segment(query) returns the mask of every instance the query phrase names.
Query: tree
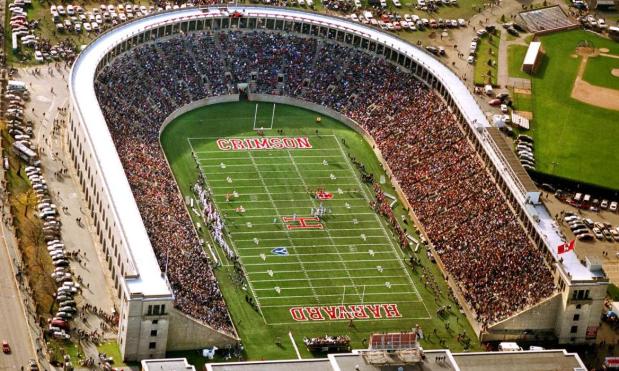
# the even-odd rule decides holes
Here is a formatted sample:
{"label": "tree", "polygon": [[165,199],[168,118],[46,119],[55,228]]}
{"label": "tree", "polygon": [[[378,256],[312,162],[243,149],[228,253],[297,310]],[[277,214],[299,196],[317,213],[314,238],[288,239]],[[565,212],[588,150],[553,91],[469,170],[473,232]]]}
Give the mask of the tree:
{"label": "tree", "polygon": [[32,207],[36,206],[38,200],[37,199],[36,193],[31,189],[28,190],[18,195],[17,198],[18,203],[24,206],[24,216],[27,217],[29,208]]}

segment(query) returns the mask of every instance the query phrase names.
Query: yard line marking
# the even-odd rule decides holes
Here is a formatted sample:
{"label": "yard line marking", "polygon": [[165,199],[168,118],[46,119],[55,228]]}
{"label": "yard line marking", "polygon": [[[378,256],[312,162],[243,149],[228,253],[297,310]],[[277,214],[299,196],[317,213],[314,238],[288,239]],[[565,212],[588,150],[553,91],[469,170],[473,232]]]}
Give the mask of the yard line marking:
{"label": "yard line marking", "polygon": [[[372,267],[368,266],[369,267],[357,268],[350,268],[349,271],[364,271],[368,270],[376,272],[376,267]],[[333,272],[333,269],[306,269],[306,272]],[[273,271],[274,275],[280,273],[299,273],[299,270],[280,270],[276,271]],[[400,270],[400,267],[383,267],[383,271],[392,270]],[[254,271],[253,274],[267,274],[266,271]],[[323,263],[325,262],[320,262]]]}
{"label": "yard line marking", "polygon": [[[296,202],[307,201],[311,201],[313,200],[309,198],[307,199],[274,199],[275,202]],[[270,202],[270,200],[244,200],[243,201],[239,201],[237,202],[250,203],[259,203]],[[364,202],[364,200],[361,200],[357,198],[339,198],[335,201],[353,201]],[[302,193],[304,193],[309,196],[306,191]],[[343,205],[337,205],[340,206],[345,206]],[[364,205],[362,206],[366,206],[368,205]]]}
{"label": "yard line marking", "polygon": [[[351,287],[347,285],[330,285],[328,286],[312,286],[316,289],[342,288],[347,287]],[[305,286],[299,286],[295,287],[280,287],[281,290],[297,290],[302,289],[304,290],[310,288]],[[385,284],[366,285],[361,286],[370,287],[385,287]],[[258,288],[257,291],[273,291],[273,288]],[[407,283],[394,284],[396,283],[390,285],[393,286],[409,286],[410,289],[410,285]],[[411,289],[410,293],[415,293]],[[373,293],[368,293],[368,295],[375,294]],[[388,294],[386,293],[380,293],[383,294]],[[284,297],[286,296],[281,296]]]}
{"label": "yard line marking", "polygon": [[[322,253],[322,252],[318,255],[339,255],[337,256],[346,255],[351,255],[358,254],[369,255],[367,251],[357,251],[353,252],[344,252]],[[317,256],[315,255],[317,254],[314,253],[310,254],[289,254],[289,256],[295,255],[302,256]],[[387,251],[375,251],[374,254],[390,254],[393,252]],[[259,255],[244,255],[244,257],[249,258],[261,258],[261,256]],[[279,258],[281,257],[276,257]]]}
{"label": "yard line marking", "polygon": [[[337,247],[335,248],[342,246],[342,247],[346,247],[355,246],[353,247],[362,246],[374,246],[378,247],[383,246],[391,246],[387,244],[382,245],[375,243],[365,243],[363,244],[343,244],[315,245],[317,244],[311,245],[296,245],[297,248],[314,248],[312,249],[324,247],[328,248],[335,247]],[[248,250],[261,249],[265,249],[265,247],[264,246],[260,247],[255,247],[251,246],[253,247],[243,247],[239,249],[242,250]]]}
{"label": "yard line marking", "polygon": [[[397,247],[392,244],[394,256],[396,256],[404,272],[410,283],[414,289],[419,299],[422,300],[419,292],[416,287],[412,278],[407,268],[404,264],[400,255],[396,251]],[[356,174],[354,168],[351,163],[349,157],[345,153],[341,144],[339,140],[335,136],[335,140],[339,148],[347,163],[349,168],[352,173]],[[357,182],[363,193],[368,202],[370,202],[370,198],[367,193],[367,189],[363,188],[363,186],[357,177]],[[375,217],[377,222],[384,227],[385,227],[384,221],[376,214]],[[430,315],[427,306],[423,303],[425,309],[429,317]],[[389,237],[385,228],[384,230],[384,234],[387,239]]]}
{"label": "yard line marking", "polygon": [[[348,221],[329,221],[329,225],[336,224],[340,224],[345,223],[349,225],[352,222]],[[271,225],[272,227],[273,223],[271,222],[269,223],[252,223],[252,226],[260,226]],[[371,221],[365,220],[360,220],[359,222],[360,224],[367,223],[371,223]],[[333,228],[333,230],[337,231],[341,229]],[[366,229],[365,227],[361,227],[358,229]],[[334,214],[329,214],[332,215],[336,215]],[[355,215],[359,215],[357,214],[352,214]],[[345,215],[349,215],[351,214],[347,214]],[[266,217],[264,218],[268,218],[270,217]],[[245,226],[243,225],[242,225],[240,226]]]}
{"label": "yard line marking", "polygon": [[[225,164],[225,168],[232,167],[239,167],[244,166],[248,167],[252,165],[250,164]],[[200,164],[201,167],[215,168],[219,168],[222,166],[219,164]],[[321,162],[309,162],[305,163],[304,161],[303,165],[314,165],[323,166],[325,165]],[[272,163],[268,163],[260,164],[256,163],[256,168],[259,166],[273,166],[273,164]],[[292,164],[278,164],[279,166],[283,165],[287,165],[288,166]],[[320,171],[325,171],[324,169],[320,169]],[[339,164],[338,162],[334,162],[335,164]]]}
{"label": "yard line marking", "polygon": [[288,336],[289,334],[289,338],[295,350],[297,357],[297,359],[301,360],[302,358],[298,348],[296,344],[291,331],[289,331]]}
{"label": "yard line marking", "polygon": [[[326,303],[322,304],[323,306],[338,305],[346,305],[344,306],[351,305],[357,305],[360,303],[356,302],[346,302],[346,301],[342,304],[341,300],[340,302]],[[419,301],[417,300],[389,300],[390,303],[395,303],[399,304],[404,303],[419,303]],[[286,307],[288,308],[292,305],[288,304],[278,304],[276,305],[266,305],[263,307],[267,308],[271,308]],[[369,305],[376,304],[383,304],[381,303],[365,303]],[[299,304],[299,306],[303,306],[306,304]],[[401,317],[404,318],[410,318],[408,317]],[[296,322],[294,323],[298,323],[300,322]]]}
{"label": "yard line marking", "polygon": [[[341,186],[345,187],[356,186],[356,184],[344,183],[330,183],[330,186]],[[227,185],[229,186],[225,186],[209,187],[212,189],[229,189],[235,186]],[[262,186],[250,186],[242,185],[244,186],[239,186],[239,188],[262,188]],[[272,187],[291,187],[288,185],[272,185],[274,186],[269,186]]]}
{"label": "yard line marking", "polygon": [[[243,196],[262,195],[270,194],[273,195],[278,195],[299,194],[307,194],[307,192],[303,191],[296,191],[292,192],[276,192],[266,193],[262,192],[262,193],[257,192],[247,193],[239,193],[239,196]],[[223,199],[226,195],[214,195],[214,197],[218,197]],[[241,185],[239,188],[243,188]],[[357,200],[359,200],[358,197]]]}
{"label": "yard line marking", "polygon": [[[275,233],[299,232],[301,232],[307,233],[309,231],[305,230],[279,230],[277,231],[259,231],[237,232],[230,232],[231,235],[245,234],[249,234],[270,233],[268,234]],[[382,228],[354,228],[350,229],[335,229],[333,230],[337,232],[344,231],[357,231],[361,232],[369,230],[379,230]],[[317,232],[326,232],[326,228],[321,230],[314,230]],[[355,237],[357,236],[352,236]]]}
{"label": "yard line marking", "polygon": [[[361,279],[366,279],[381,278],[379,279],[388,278],[402,278],[402,275],[387,275],[383,276],[357,276],[352,278]],[[312,278],[312,280],[328,280],[349,279],[346,277],[319,277],[315,278]],[[270,282],[282,282],[282,279],[267,279],[263,280],[252,280],[253,283]],[[304,278],[287,278],[286,281],[304,281]],[[273,272],[276,273],[278,272]]]}
{"label": "yard line marking", "polygon": [[[199,158],[198,161],[206,161],[210,160],[214,161],[225,160],[236,160],[243,159],[243,157],[209,157],[205,158]],[[335,155],[313,155],[303,156],[299,155],[297,158],[322,158],[327,157],[342,158],[339,154]],[[288,156],[265,156],[263,157],[255,157],[255,159],[288,159]],[[240,151],[239,151],[239,153],[245,153]]]}
{"label": "yard line marking", "polygon": [[[246,208],[246,212],[248,212],[254,210],[270,210],[273,208]],[[291,207],[279,207],[279,209],[299,209],[299,207],[289,206]],[[361,207],[368,208],[365,206],[353,206],[351,205],[349,210],[350,210],[354,208],[363,208]],[[211,189],[215,188],[219,188],[217,187],[210,187]],[[286,216],[292,216],[292,214],[288,215],[283,215]],[[229,210],[235,209],[231,207]],[[355,212],[354,214],[350,214],[353,215],[357,215]],[[273,200],[276,201],[278,200]]]}
{"label": "yard line marking", "polygon": [[[287,296],[284,295],[280,296],[264,296],[260,298],[264,300],[273,299],[282,299],[303,298],[311,298],[315,296],[311,295],[292,295],[294,296],[289,295]],[[366,293],[366,295],[387,295],[408,294],[414,294],[416,291],[394,291],[392,292]],[[336,294],[318,294],[317,297],[342,297],[341,293]],[[348,296],[353,295],[357,295],[355,294],[344,294]],[[280,288],[283,290],[285,288]]]}
{"label": "yard line marking", "polygon": [[[335,134],[305,134],[301,136],[312,138],[322,138],[331,137],[335,138]],[[189,140],[193,140],[197,141],[202,140],[217,139],[221,139],[221,136],[207,136],[205,137],[188,137]],[[253,114],[252,117],[248,116],[226,117],[225,119],[211,120],[212,121],[219,121],[226,122],[233,118],[242,119],[249,118],[253,119]],[[263,137],[272,138],[285,138],[289,136],[285,135],[266,135]],[[301,114],[295,114],[289,113],[281,116],[286,117],[306,117]],[[258,137],[254,135],[253,136],[241,137],[241,139],[256,138]],[[263,152],[263,150],[257,150]],[[226,152],[224,151],[218,151],[221,152]]]}
{"label": "yard line marking", "polygon": [[[256,294],[251,283],[248,279],[248,285],[252,294],[255,299],[259,312],[262,317],[266,325],[267,321],[260,305],[260,299]],[[229,240],[233,250],[241,263],[242,270],[245,272],[245,276],[249,277],[247,271],[245,267],[242,263],[242,259],[236,247],[235,242],[231,237],[227,240]],[[208,178],[201,168],[198,169],[202,175],[207,187],[209,187]],[[215,245],[215,250],[216,252],[218,247],[217,245],[212,237],[209,232],[209,237]],[[220,212],[217,204],[213,200],[213,205],[216,211]],[[193,147],[189,138],[188,139],[189,145],[193,153]]]}
{"label": "yard line marking", "polygon": [[[292,150],[305,152],[312,151],[325,151],[334,150],[336,149],[318,148],[303,148],[301,149],[292,149]],[[221,150],[202,150],[204,151],[199,151],[195,152],[196,154],[209,153],[227,153],[229,154],[231,152],[225,152]],[[237,152],[245,152],[249,153],[258,152],[258,153],[263,152],[270,151],[268,150],[245,150]],[[277,149],[272,149],[276,151],[282,151]]]}
{"label": "yard line marking", "polygon": [[[310,280],[309,275],[305,274],[309,285],[312,292],[317,303],[320,303],[320,300]],[[274,202],[272,197],[269,194],[268,196],[271,201],[273,207],[272,210],[276,213],[277,217],[281,220],[281,215]],[[265,191],[268,192],[268,188],[260,172],[256,167],[259,179],[262,184]],[[290,235],[288,235],[288,240],[290,244],[290,248],[296,253],[296,248],[295,250],[294,244]],[[297,256],[297,260],[300,265],[302,270],[304,271],[304,264],[301,259]],[[255,166],[255,162],[251,152],[248,152],[250,159]]]}
{"label": "yard line marking", "polygon": [[[290,171],[286,170],[263,170],[260,172],[265,173],[290,173]],[[327,172],[327,170],[321,169],[303,169],[304,172]],[[237,172],[226,172],[226,174],[247,174],[247,171],[239,171]],[[333,170],[329,172],[337,173],[335,172],[348,171],[345,169],[333,169]]]}
{"label": "yard line marking", "polygon": [[[396,318],[387,318],[365,319],[354,319],[355,323],[358,322],[365,322],[382,321],[380,322],[389,321],[400,321],[404,320],[408,321],[419,320],[428,320],[432,317],[413,317],[403,316]],[[297,322],[277,322],[273,323],[269,322],[269,325],[312,325],[310,324],[316,325],[316,322],[312,321],[301,321]]]}
{"label": "yard line marking", "polygon": [[[400,261],[400,259],[374,259],[370,260],[354,260],[348,261],[348,263],[371,262],[397,261]],[[332,263],[336,263],[338,262],[322,261],[317,261],[315,262],[309,262],[299,263],[302,264],[319,264]],[[273,265],[285,265],[296,264],[298,263],[292,262],[274,262],[268,264]],[[251,266],[265,266],[265,265],[264,261],[260,263],[250,263],[244,265]],[[327,271],[333,271],[333,269],[329,270]],[[373,268],[374,270],[377,268]],[[274,273],[278,273],[276,272],[274,271]]]}
{"label": "yard line marking", "polygon": [[[295,239],[316,239],[327,238],[329,237],[320,236],[316,236],[314,237],[295,237]],[[338,239],[345,238],[359,238],[360,240],[359,236],[341,236],[339,237],[331,237],[334,238],[340,238]],[[268,241],[282,240],[286,240],[286,238],[272,238],[267,240],[270,240]],[[374,238],[374,237],[378,238],[382,238],[386,237],[380,235],[378,236],[366,236],[366,238]],[[238,240],[236,241],[243,242],[252,242],[255,240],[252,239],[248,240]]]}
{"label": "yard line marking", "polygon": [[[226,219],[230,219],[249,218],[264,218],[269,219],[272,217],[262,215],[246,216],[237,216],[231,215],[233,216],[227,216]],[[369,212],[371,213],[339,213],[329,214],[332,216],[347,216],[368,215],[373,215],[374,213]]]}
{"label": "yard line marking", "polygon": [[[234,182],[239,181],[255,181],[255,178],[245,178],[241,179],[237,178],[232,178]],[[269,180],[288,180],[291,178],[287,177],[279,178],[269,177]],[[209,182],[227,182],[227,179],[218,179],[216,180],[212,180]],[[312,177],[313,181],[315,179],[331,179],[331,177]],[[353,177],[337,176],[338,179],[350,179]]]}

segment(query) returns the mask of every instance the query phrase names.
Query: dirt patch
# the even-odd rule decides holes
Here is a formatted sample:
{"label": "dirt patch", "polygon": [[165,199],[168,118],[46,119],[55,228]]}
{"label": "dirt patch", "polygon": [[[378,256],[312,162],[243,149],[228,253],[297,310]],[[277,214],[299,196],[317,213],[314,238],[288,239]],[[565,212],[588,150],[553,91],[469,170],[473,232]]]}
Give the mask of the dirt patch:
{"label": "dirt patch", "polygon": [[570,57],[574,59],[577,59],[578,57],[578,55],[576,54],[571,54]]}
{"label": "dirt patch", "polygon": [[531,91],[530,89],[514,88],[514,93],[522,94],[531,95]]}
{"label": "dirt patch", "polygon": [[576,50],[576,54],[580,56],[587,57],[591,57],[596,56],[599,54],[599,50],[591,47],[577,47]]}
{"label": "dirt patch", "polygon": [[514,111],[514,113],[523,117],[529,120],[532,120],[533,116],[533,113],[528,111]]}
{"label": "dirt patch", "polygon": [[611,70],[611,74],[616,77],[619,77],[619,68],[614,68]]}
{"label": "dirt patch", "polygon": [[601,48],[598,50],[602,53],[608,53],[610,50],[607,48]]}
{"label": "dirt patch", "polygon": [[582,102],[599,107],[619,111],[619,90],[603,87],[593,85],[583,80],[582,79],[586,66],[588,60],[588,56],[583,56],[579,68],[577,76],[575,80],[572,92],[571,97]]}

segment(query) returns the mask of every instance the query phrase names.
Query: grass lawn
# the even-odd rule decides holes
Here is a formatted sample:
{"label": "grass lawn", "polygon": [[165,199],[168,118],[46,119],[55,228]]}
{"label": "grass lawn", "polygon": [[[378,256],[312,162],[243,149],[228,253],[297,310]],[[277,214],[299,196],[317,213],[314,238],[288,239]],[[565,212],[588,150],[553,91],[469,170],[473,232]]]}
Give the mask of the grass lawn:
{"label": "grass lawn", "polygon": [[[619,151],[615,148],[619,137],[619,112],[595,107],[573,100],[570,95],[581,58],[572,58],[578,41],[589,40],[598,48],[609,48],[611,54],[619,54],[619,44],[584,31],[579,30],[552,34],[540,38],[546,54],[537,74],[532,78],[534,124],[531,132],[535,140],[536,167],[538,171],[580,182],[588,183],[619,190],[619,172],[613,170],[619,161]],[[553,171],[553,162],[559,163]]]}
{"label": "grass lawn", "polygon": [[83,352],[80,345],[67,341],[51,338],[47,340],[49,353],[50,353],[50,359],[59,362],[61,362],[65,355],[70,356],[71,361],[74,365],[78,365],[82,359],[83,355]]}
{"label": "grass lawn", "polygon": [[487,34],[482,37],[478,43],[478,48],[474,66],[474,83],[477,85],[485,85],[489,83],[495,86],[497,85],[498,67],[498,63],[497,63],[500,38],[498,34],[494,35]]}
{"label": "grass lawn", "polygon": [[522,94],[510,92],[513,102],[513,107],[515,110],[522,111],[532,112],[533,107],[532,106],[532,96],[529,94]]}
{"label": "grass lawn", "polygon": [[521,45],[517,45],[513,44],[508,46],[508,73],[510,77],[529,79],[532,77],[528,74],[521,69],[527,49],[527,46]]}
{"label": "grass lawn", "polygon": [[[413,272],[406,262],[413,251],[403,251],[396,243],[384,220],[373,211],[369,202],[373,197],[368,186],[362,183],[357,170],[348,159],[348,154],[354,156],[378,181],[385,174],[370,147],[360,135],[337,121],[324,117],[319,125],[315,123],[316,113],[290,106],[277,105],[273,131],[266,131],[265,136],[278,136],[277,129],[284,129],[284,137],[308,137],[312,149],[281,150],[221,151],[215,142],[219,138],[257,137],[252,128],[255,103],[241,102],[203,107],[179,117],[164,130],[161,141],[182,193],[188,197],[200,170],[205,175],[217,208],[224,217],[231,244],[240,258],[248,285],[240,283],[234,268],[220,249],[216,248],[217,259],[224,263],[215,271],[223,293],[245,347],[249,359],[279,359],[296,357],[287,333],[291,331],[303,357],[312,357],[302,343],[303,337],[348,334],[351,338],[353,348],[366,348],[362,341],[374,332],[410,330],[418,322],[429,337],[421,341],[424,348],[442,347],[433,332],[435,328],[447,347],[458,350],[464,349],[454,334],[465,332],[473,340],[474,335],[466,320],[457,310],[457,305],[448,298],[446,284],[436,266],[429,261],[422,246],[416,255],[437,281],[441,291],[437,303],[433,293],[424,287],[419,267]],[[401,317],[356,319],[351,328],[347,318],[318,321],[295,321],[290,312],[291,307],[392,303],[397,305]],[[322,187],[334,197],[321,203],[330,210],[320,223],[322,229],[289,229],[282,219],[287,216],[309,217],[311,207],[320,207],[312,192]],[[270,125],[272,104],[260,103],[258,113],[259,125]],[[439,306],[449,304],[453,308],[446,318],[437,318],[436,311]],[[246,296],[252,296],[260,305],[259,311],[247,303]],[[389,182],[383,182],[384,191],[393,195],[394,191]],[[394,210],[399,217],[405,212],[399,201]],[[278,255],[272,251],[277,248],[287,248],[286,254]],[[192,150],[200,165],[199,171],[192,157]],[[195,222],[204,224],[192,213]],[[235,191],[239,194],[226,201]],[[236,211],[242,205],[245,212]]]}
{"label": "grass lawn", "polygon": [[613,76],[610,72],[614,69],[619,70],[619,58],[613,58],[602,56],[601,55],[593,58],[588,58],[587,65],[583,77],[584,80],[592,84],[606,87],[614,89],[619,89],[619,76]]}
{"label": "grass lawn", "polygon": [[104,343],[96,347],[99,353],[105,353],[108,357],[112,357],[114,361],[113,364],[114,367],[120,367],[124,366],[124,362],[123,362],[119,347],[117,342],[113,341],[109,341]]}

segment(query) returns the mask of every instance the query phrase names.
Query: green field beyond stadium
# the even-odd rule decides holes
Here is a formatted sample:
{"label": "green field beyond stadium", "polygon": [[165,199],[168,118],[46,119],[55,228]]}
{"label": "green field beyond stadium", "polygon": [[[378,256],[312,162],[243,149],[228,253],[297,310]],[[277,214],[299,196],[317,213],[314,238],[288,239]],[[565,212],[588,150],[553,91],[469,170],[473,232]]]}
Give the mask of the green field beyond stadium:
{"label": "green field beyond stadium", "polygon": [[[534,148],[537,170],[542,173],[549,174],[574,181],[619,190],[619,172],[613,170],[619,159],[617,144],[619,137],[619,112],[590,105],[571,98],[571,93],[581,59],[576,54],[576,47],[587,40],[596,48],[606,48],[610,54],[619,55],[619,47],[617,43],[587,31],[575,30],[547,35],[540,37],[545,54],[538,73],[532,77],[532,101],[534,118],[530,134],[536,139]],[[611,88],[616,88],[615,77],[609,73],[615,59],[600,56],[589,60],[584,78],[588,82]]]}
{"label": "green field beyond stadium", "polygon": [[[245,271],[247,286],[242,284],[232,264],[206,233],[202,237],[215,248],[206,251],[223,264],[216,273],[234,321],[251,359],[296,357],[288,333],[292,333],[303,357],[311,356],[302,343],[303,337],[346,334],[351,336],[354,348],[365,347],[361,341],[375,331],[409,331],[417,324],[421,325],[426,336],[422,343],[425,347],[441,347],[440,339],[456,350],[464,347],[456,341],[457,334],[464,332],[473,337],[472,331],[447,294],[446,285],[435,265],[429,262],[422,246],[417,253],[430,280],[436,282],[441,292],[437,299],[421,277],[422,267],[412,270],[408,262],[413,252],[401,250],[385,220],[372,210],[373,190],[361,180],[359,172],[351,157],[364,164],[366,170],[383,183],[383,189],[389,195],[395,195],[370,147],[359,134],[342,124],[325,117],[317,124],[316,113],[290,106],[276,105],[265,103],[238,102],[204,107],[185,114],[173,121],[162,134],[162,144],[184,197],[193,197],[191,188],[201,172],[205,177],[217,209],[224,218],[229,241]],[[443,318],[437,317],[437,308],[451,304],[452,311]],[[394,198],[394,210],[399,217],[404,211],[400,202]],[[273,118],[273,127],[260,136],[252,127],[270,127]],[[252,296],[258,310],[246,301]],[[195,223],[204,224],[197,216],[192,214]]]}

